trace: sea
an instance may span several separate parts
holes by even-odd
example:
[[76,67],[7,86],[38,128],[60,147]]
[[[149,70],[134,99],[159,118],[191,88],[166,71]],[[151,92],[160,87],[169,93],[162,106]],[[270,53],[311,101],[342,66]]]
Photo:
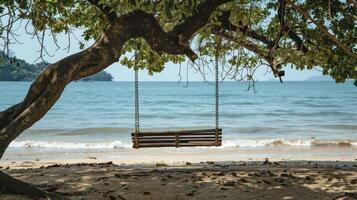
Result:
[[[218,148],[262,149],[268,147],[289,147],[313,148],[319,146],[330,146],[357,147],[357,89],[351,81],[340,85],[330,81],[324,81],[286,82],[262,81],[256,83],[255,88],[249,89],[248,84],[243,82],[221,82],[220,87],[219,125],[223,130],[223,147],[209,147]],[[32,150],[45,151],[91,150],[132,149],[131,133],[134,129],[134,82],[74,82],[67,86],[61,97],[51,110],[42,119],[20,135],[9,147],[8,151],[12,152]],[[140,130],[144,131],[155,130],[159,131],[210,128],[215,128],[215,96],[214,84],[207,82],[140,82],[139,94],[140,104]],[[3,110],[21,101],[25,97],[31,82],[0,82],[0,110]]]

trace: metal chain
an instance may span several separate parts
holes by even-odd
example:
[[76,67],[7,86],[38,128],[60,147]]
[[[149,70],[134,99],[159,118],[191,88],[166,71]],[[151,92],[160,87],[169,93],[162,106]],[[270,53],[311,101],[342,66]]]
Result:
[[219,68],[218,70],[219,66],[218,55],[216,55],[215,66],[215,125],[217,130],[219,127]]
[[138,79],[138,69],[135,65],[135,132],[138,133],[139,131],[140,126],[139,113],[139,88],[138,84],[139,86]]

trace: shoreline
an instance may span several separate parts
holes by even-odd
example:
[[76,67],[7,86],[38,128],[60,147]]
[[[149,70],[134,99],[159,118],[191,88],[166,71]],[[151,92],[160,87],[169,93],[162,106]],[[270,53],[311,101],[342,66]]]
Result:
[[29,149],[21,151],[9,151],[5,153],[2,160],[0,160],[0,165],[3,168],[36,168],[56,164],[95,163],[113,162],[115,164],[153,164],[157,163],[178,164],[187,162],[196,163],[209,161],[220,162],[233,161],[237,162],[242,161],[263,161],[267,158],[272,161],[287,161],[298,160],[321,161],[357,161],[357,148],[349,147],[339,147],[293,148],[279,147],[281,148],[266,148],[254,149],[232,148],[178,148],[162,148],[140,149],[132,149],[94,150],[73,150],[71,151],[67,149],[62,151],[44,151],[41,153]]

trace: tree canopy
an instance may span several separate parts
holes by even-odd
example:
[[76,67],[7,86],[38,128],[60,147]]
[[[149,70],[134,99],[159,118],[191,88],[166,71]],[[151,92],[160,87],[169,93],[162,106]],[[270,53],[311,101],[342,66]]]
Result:
[[[204,26],[191,35],[184,33],[180,35],[181,42],[188,43],[188,48],[186,53],[192,61],[194,56],[199,58],[193,66],[202,71],[209,58],[214,56],[216,52],[217,38],[222,38],[219,56],[226,61],[225,66],[225,71],[228,78],[239,79],[251,79],[256,68],[262,65],[268,66],[276,76],[282,67],[287,66],[299,69],[321,69],[324,75],[329,75],[339,82],[357,78],[357,58],[356,54],[357,32],[356,24],[357,8],[355,0],[342,1],[334,0],[308,0],[304,1],[284,0],[269,0],[265,1],[247,0],[225,0],[220,3],[209,16]],[[2,1],[1,8],[3,24],[2,29],[5,51],[11,42],[16,40],[14,22],[23,20],[27,31],[41,42],[46,37],[54,37],[53,42],[60,46],[55,37],[61,33],[68,34],[70,39],[73,29],[80,29],[84,30],[83,37],[78,41],[83,49],[84,41],[98,38],[110,23],[120,16],[139,10],[155,18],[156,22],[165,32],[176,31],[182,31],[180,27],[173,30],[175,26],[190,18],[201,1],[197,0],[182,1],[168,0],[123,0],[119,1],[99,0],[37,0],[31,1],[19,0]],[[176,63],[184,62],[186,57],[182,54],[171,54],[170,52],[158,51],[143,38],[133,38],[126,42],[118,54],[122,55],[119,62],[129,67],[135,64],[141,68],[147,68],[149,73],[160,72],[168,61]],[[39,56],[44,57],[47,51],[44,46]],[[137,54],[136,61],[133,57],[134,50]]]
[[[135,67],[148,69],[150,73],[161,72],[167,62],[181,63],[188,59],[194,68],[204,76],[210,72],[209,65],[213,60],[220,60],[222,68],[221,72],[223,78],[254,81],[254,73],[258,67],[265,66],[277,77],[283,76],[283,67],[291,67],[302,70],[316,68],[340,82],[350,79],[357,80],[357,27],[357,0],[262,0],[189,0],[185,1],[171,0],[0,0],[0,29],[3,42],[4,57],[8,56],[12,43],[18,42],[18,33],[20,28],[40,43],[39,58],[43,60],[50,54],[44,42],[49,37],[59,49],[64,42],[57,39],[58,34],[67,34],[69,41],[73,41],[73,29],[83,29],[82,38],[76,38],[84,50],[49,65],[33,82],[24,100],[5,110],[0,113],[0,159],[9,144],[25,130],[42,118],[60,97],[64,89],[70,82],[98,73],[115,62],[119,62],[131,68]],[[15,180],[0,172],[0,191],[34,195],[38,197],[44,197],[48,195],[26,184]],[[95,40],[94,44],[88,47],[83,44],[87,40]]]

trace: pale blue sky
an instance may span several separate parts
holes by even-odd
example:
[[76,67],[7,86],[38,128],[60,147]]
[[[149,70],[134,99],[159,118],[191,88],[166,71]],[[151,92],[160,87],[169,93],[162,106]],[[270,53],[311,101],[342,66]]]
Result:
[[[40,46],[35,38],[31,38],[22,28],[18,30],[19,37],[17,39],[24,44],[12,44],[10,48],[18,58],[23,59],[32,64],[38,58]],[[58,42],[62,48],[57,51],[51,37],[47,37],[46,43],[46,47],[50,53],[54,55],[53,57],[44,57],[49,62],[55,62],[62,58],[77,52],[80,51],[78,42],[73,36],[71,39],[71,46],[70,51],[64,50],[68,43],[67,36],[61,34],[58,38]],[[147,75],[147,71],[141,71],[139,79],[143,81],[178,81],[179,79],[178,75],[179,65],[171,64],[167,64],[163,72],[155,74],[152,76]],[[113,75],[115,81],[133,81],[133,71],[117,63],[115,63],[105,70]],[[320,76],[321,72],[314,70],[309,70],[299,71],[290,69],[290,67],[285,68],[286,75],[283,80],[292,81],[304,80],[311,76]],[[265,75],[265,69],[263,69],[257,71],[255,75],[255,79],[260,80],[268,80],[274,77],[269,73]],[[199,73],[195,73],[193,69],[189,69],[189,81],[201,81],[202,77]],[[183,80],[186,80],[186,64],[182,64],[182,68]],[[74,32],[77,38],[81,38],[81,31],[78,30]],[[94,41],[92,41],[85,44],[88,46]]]

